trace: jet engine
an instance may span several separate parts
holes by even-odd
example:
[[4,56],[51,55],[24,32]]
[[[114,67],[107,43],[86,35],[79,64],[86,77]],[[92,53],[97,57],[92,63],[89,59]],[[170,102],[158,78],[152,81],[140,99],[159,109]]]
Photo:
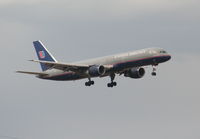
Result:
[[91,66],[88,70],[88,74],[93,77],[100,76],[104,74],[105,72],[105,67],[101,65],[93,65],[95,66]]
[[133,68],[129,70],[124,73],[124,76],[127,77],[138,79],[143,77],[145,74],[145,69],[143,68]]

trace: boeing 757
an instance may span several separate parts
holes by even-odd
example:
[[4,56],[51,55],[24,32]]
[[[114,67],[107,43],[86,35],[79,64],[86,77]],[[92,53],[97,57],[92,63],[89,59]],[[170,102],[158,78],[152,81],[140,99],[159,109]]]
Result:
[[123,75],[130,78],[137,79],[141,78],[145,75],[145,71],[144,66],[153,66],[152,76],[156,76],[156,66],[161,63],[165,62],[171,59],[171,57],[164,49],[160,48],[149,48],[130,52],[119,54],[108,56],[92,59],[81,61],[70,63],[66,63],[58,62],[46,48],[41,41],[34,41],[33,44],[35,48],[38,58],[38,60],[31,60],[29,61],[40,63],[42,72],[17,71],[19,73],[32,74],[41,79],[61,81],[70,81],[82,79],[86,78],[89,80],[84,85],[89,86],[94,85],[92,78],[99,77],[104,77],[109,76],[112,81],[106,85],[109,87],[113,87],[118,84],[114,81],[116,75]]

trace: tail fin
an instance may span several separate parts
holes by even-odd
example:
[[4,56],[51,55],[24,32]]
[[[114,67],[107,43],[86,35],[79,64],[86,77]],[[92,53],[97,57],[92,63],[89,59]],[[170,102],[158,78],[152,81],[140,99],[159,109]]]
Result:
[[[41,61],[45,61],[58,62],[56,60],[51,54],[45,47],[42,43],[41,41],[35,41],[33,42],[37,55],[39,60]],[[45,71],[49,69],[49,67],[42,63],[40,63],[41,65],[42,70]]]

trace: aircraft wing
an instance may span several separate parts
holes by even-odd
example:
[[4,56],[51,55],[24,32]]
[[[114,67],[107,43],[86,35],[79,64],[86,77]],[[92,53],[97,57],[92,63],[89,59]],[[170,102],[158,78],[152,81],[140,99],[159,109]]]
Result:
[[18,73],[30,74],[35,75],[43,76],[48,75],[48,74],[41,72],[36,72],[22,71],[15,71]]
[[[87,70],[91,65],[79,64],[73,64],[67,63],[55,62],[45,61],[35,60],[31,60],[29,61],[45,64],[45,65],[50,67],[53,68],[67,71],[70,70],[70,71],[82,73],[82,72]],[[105,70],[112,68],[112,66],[110,65],[102,65],[107,69]]]
[[35,60],[31,60],[29,61],[45,64],[45,65],[50,67],[53,68],[63,70],[70,70],[75,72],[81,70],[87,70],[89,67],[89,65],[77,64],[71,64],[67,63],[55,62],[45,61]]

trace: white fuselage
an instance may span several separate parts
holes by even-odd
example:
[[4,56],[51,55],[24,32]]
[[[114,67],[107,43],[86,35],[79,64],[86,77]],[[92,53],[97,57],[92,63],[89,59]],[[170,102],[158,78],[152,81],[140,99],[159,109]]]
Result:
[[[78,64],[97,65],[101,65],[108,66],[112,67],[112,69],[108,71],[109,72],[104,75],[107,76],[112,72],[115,72],[124,70],[136,67],[144,66],[149,65],[156,65],[163,62],[168,61],[171,57],[168,53],[161,48],[146,48],[148,49],[144,49],[115,55],[108,56],[92,59],[82,61],[74,62],[72,63],[74,64]],[[45,77],[45,79],[60,80],[75,80],[85,78],[89,78],[86,76],[81,76],[83,75],[78,76],[77,74],[71,71],[67,71],[55,69],[51,69],[46,71],[45,72],[49,75]],[[68,79],[66,75],[70,75]],[[78,77],[72,77],[73,75]],[[65,76],[63,79],[62,76]]]

